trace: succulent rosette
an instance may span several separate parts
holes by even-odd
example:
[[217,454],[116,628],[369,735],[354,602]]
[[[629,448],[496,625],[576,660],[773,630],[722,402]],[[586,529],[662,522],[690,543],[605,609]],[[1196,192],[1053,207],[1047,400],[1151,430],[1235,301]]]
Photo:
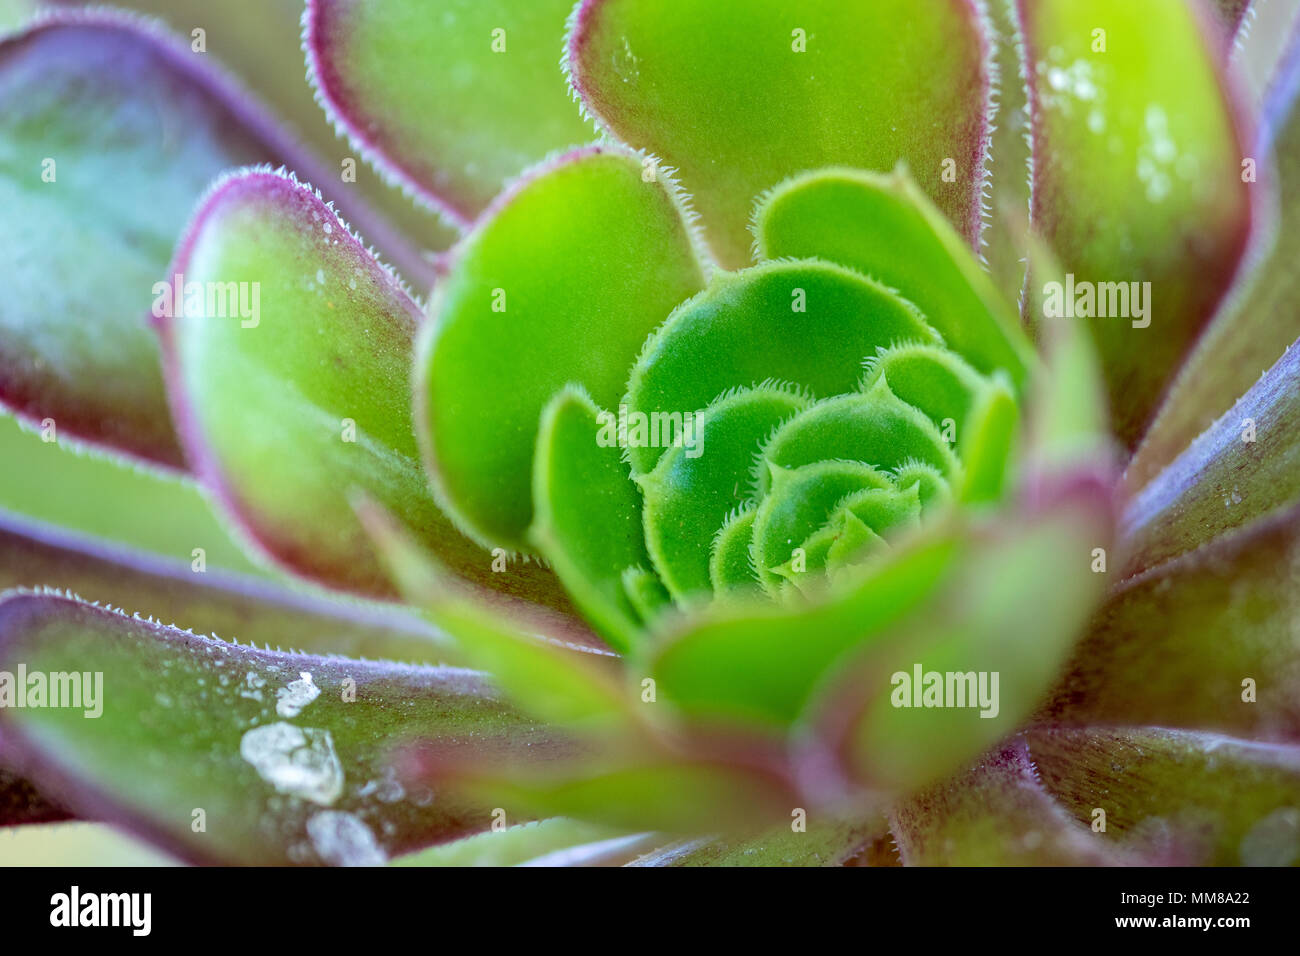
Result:
[[[0,251],[8,265],[0,308],[0,402],[32,433],[7,436],[6,470],[38,477],[0,485],[0,824],[80,819],[111,824],[186,861],[231,863],[1070,864],[1300,862],[1300,615],[1296,607],[1300,429],[1292,243],[1297,59],[1284,3],[1261,36],[1254,3],[1189,0],[838,0],[826,3],[440,0],[158,4],[167,24],[105,9],[15,10],[0,46]],[[282,67],[300,35],[309,84]]]

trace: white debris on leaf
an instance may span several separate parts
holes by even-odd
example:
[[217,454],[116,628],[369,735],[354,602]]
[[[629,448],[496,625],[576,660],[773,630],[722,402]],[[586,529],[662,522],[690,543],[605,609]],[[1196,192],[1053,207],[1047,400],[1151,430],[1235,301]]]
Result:
[[266,684],[266,680],[255,672],[249,669],[239,692],[239,696],[261,702],[263,699],[261,689]]
[[253,766],[264,780],[281,792],[325,806],[333,804],[342,793],[344,784],[343,771],[329,731],[316,728],[299,728],[283,721],[246,731],[240,741],[240,756]]
[[280,716],[288,718],[296,717],[309,704],[319,696],[321,690],[314,684],[311,674],[307,672],[300,672],[299,679],[278,690],[277,695],[276,711]]
[[339,866],[381,866],[387,863],[387,854],[380,846],[371,830],[355,814],[339,811],[322,811],[313,815],[307,822],[307,832],[314,849],[324,862]]

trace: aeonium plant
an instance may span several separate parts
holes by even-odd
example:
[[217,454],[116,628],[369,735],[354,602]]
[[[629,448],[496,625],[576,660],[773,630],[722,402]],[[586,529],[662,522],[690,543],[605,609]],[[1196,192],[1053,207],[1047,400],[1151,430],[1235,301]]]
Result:
[[[73,816],[116,824],[191,862],[346,864],[547,861],[616,863],[1291,863],[1300,858],[1295,572],[1300,434],[1290,248],[1295,62],[1285,56],[1258,105],[1239,84],[1251,3],[898,0],[657,4],[630,0],[527,3],[309,0],[301,40],[317,99],[350,147],[336,168],[302,148],[242,86],[217,68],[201,22],[180,42],[152,23],[109,11],[45,13],[0,40],[6,294],[0,305],[0,400],[43,435],[197,483],[271,576],[248,578],[131,552],[13,515],[0,532],[0,805],[10,825]],[[280,38],[262,22],[231,18],[226,35],[253,46]],[[415,202],[399,214],[368,167]]]

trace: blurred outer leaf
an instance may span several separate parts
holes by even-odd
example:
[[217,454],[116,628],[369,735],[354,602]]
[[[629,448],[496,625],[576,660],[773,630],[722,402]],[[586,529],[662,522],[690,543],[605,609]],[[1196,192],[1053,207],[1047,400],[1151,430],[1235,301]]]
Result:
[[593,649],[546,639],[534,620],[517,613],[498,614],[477,595],[465,592],[389,515],[370,502],[361,501],[356,507],[401,594],[455,638],[466,660],[485,671],[521,706],[540,718],[561,723],[580,723],[607,733],[627,723],[629,696],[599,658],[579,658],[576,651]]
[[1012,302],[1019,301],[1025,278],[1024,250],[1007,210],[1014,209],[1027,215],[1030,195],[1029,176],[1030,147],[1029,142],[1028,92],[1023,78],[1012,4],[1004,0],[986,4],[994,38],[994,55],[998,72],[997,107],[990,136],[988,188],[986,192],[985,213],[991,213],[980,250],[993,282],[1003,296]]
[[798,716],[820,676],[848,650],[898,621],[928,598],[947,573],[961,548],[949,535],[936,534],[923,539],[893,559],[874,565],[842,593],[809,606],[719,604],[664,628],[649,666],[661,697],[693,717],[752,721],[778,725],[788,724]]
[[843,864],[888,830],[883,818],[874,817],[862,821],[820,823],[809,821],[807,832],[794,832],[789,824],[784,824],[751,838],[726,840],[702,839],[668,845],[632,861],[628,866],[719,867],[791,866],[808,867],[835,866]]
[[1253,250],[1248,272],[1224,304],[1183,367],[1127,471],[1126,486],[1136,493],[1240,398],[1300,334],[1300,275],[1294,265],[1300,256],[1300,105],[1300,32],[1295,37],[1264,104],[1259,139],[1252,157],[1257,163],[1258,182],[1250,187],[1276,197],[1279,213],[1267,237],[1259,237],[1260,249]]
[[[1231,282],[1244,248],[1252,218],[1248,188],[1242,181],[1242,133],[1194,10],[1183,0],[1098,0],[1084,5],[1065,0],[1019,1],[1019,13],[1026,46],[1035,156],[1032,209],[1033,222],[1060,256],[1065,271],[1109,300],[1102,283],[1152,283],[1143,298],[1147,316],[1116,316],[1123,304],[1108,302],[1106,318],[1075,318],[1091,327],[1103,360],[1115,430],[1130,448],[1140,438],[1168,381]],[[1132,327],[1149,319],[1150,327]]]
[[625,385],[626,375],[646,337],[681,301],[702,288],[703,276],[676,195],[659,182],[643,182],[641,160],[620,148],[594,146],[576,150],[531,171],[494,205],[460,247],[446,281],[439,286],[430,309],[434,319],[423,336],[417,366],[416,404],[422,439],[440,497],[467,531],[485,544],[528,551],[525,531],[532,519],[530,481],[540,412],[558,388],[570,382],[582,385],[600,408],[616,409]]
[[755,247],[760,258],[820,257],[854,269],[892,287],[919,308],[928,322],[942,335],[946,344],[986,375],[1003,368],[1021,385],[1033,363],[1033,350],[1020,327],[1015,311],[1001,296],[966,245],[903,168],[897,168],[891,175],[857,170],[820,170],[787,180],[762,199],[755,212]]
[[1125,575],[1141,571],[1196,548],[1222,534],[1300,498],[1300,347],[1294,344],[1234,406],[1126,505],[1121,528],[1126,554]]
[[1230,48],[1234,39],[1256,13],[1252,8],[1258,6],[1257,0],[1207,0],[1207,6],[1216,14],[1222,34],[1222,38],[1225,50]]
[[409,867],[513,866],[524,864],[549,854],[595,842],[614,839],[623,834],[621,830],[560,817],[510,826],[505,830],[480,833],[454,842],[427,848],[391,861],[390,865]]
[[224,167],[259,161],[286,163],[309,175],[320,170],[223,76],[160,33],[113,13],[56,15],[0,42],[0,201],[10,226],[0,235],[0,256],[7,264],[6,298],[0,306],[0,401],[31,422],[53,419],[57,431],[177,469],[184,465],[164,399],[156,345],[145,322],[175,240],[204,186]]
[[670,834],[690,834],[720,827],[742,831],[790,817],[792,809],[800,806],[800,799],[789,780],[771,767],[704,759],[629,752],[622,746],[619,754],[578,763],[558,761],[532,767],[489,760],[477,748],[450,745],[424,748],[422,753],[402,764],[406,780],[456,780],[456,787],[481,803],[488,799],[503,808],[516,808],[529,816],[566,815],[618,827],[650,829]]
[[565,602],[551,573],[530,564],[493,574],[491,556],[458,533],[433,502],[420,462],[410,418],[408,377],[419,307],[311,189],[285,177],[265,171],[246,171],[221,181],[210,193],[177,251],[172,273],[184,276],[185,286],[239,288],[241,311],[232,315],[195,313],[187,303],[186,314],[158,320],[171,398],[187,451],[199,476],[258,545],[283,566],[334,587],[372,596],[392,595],[391,586],[349,504],[348,494],[360,488],[399,515],[457,572],[485,586],[564,608]]
[[1154,728],[1094,728],[1032,728],[1025,735],[1043,784],[1078,820],[1092,822],[1095,807],[1106,811],[1106,831],[1095,838],[1177,864],[1221,866],[1253,865],[1280,866],[1300,864],[1300,747],[1262,744],[1211,734],[1198,734]]
[[[88,720],[81,709],[22,707],[0,709],[6,755],[43,790],[79,814],[124,825],[191,861],[231,863],[367,863],[489,826],[491,813],[448,794],[434,781],[425,789],[403,789],[386,762],[385,749],[405,734],[427,739],[471,739],[485,758],[502,761],[562,754],[567,746],[505,707],[474,672],[264,652],[217,642],[50,595],[15,595],[0,603],[0,668],[9,672],[102,672],[102,716]],[[320,695],[296,712],[287,686],[308,672]],[[206,833],[192,830],[195,808],[206,811]],[[346,701],[348,679],[355,684],[355,701]]]
[[572,0],[533,0],[524,4],[495,0],[445,0],[434,10],[417,0],[309,0],[304,20],[304,43],[310,75],[331,118],[344,129],[353,144],[384,171],[442,210],[453,221],[466,227],[511,178],[550,152],[587,141],[591,134],[569,94],[555,60]]
[[[1075,649],[1071,664],[1041,714],[1045,722],[1076,725],[1129,724],[1220,731],[1260,739],[1300,739],[1300,662],[1295,654],[1300,632],[1300,508],[1292,507],[1128,580],[1114,590]],[[1248,678],[1257,683],[1256,694],[1247,702],[1243,683]]]
[[54,822],[69,819],[70,813],[45,799],[30,782],[0,766],[0,827],[27,824]]
[[[299,174],[314,181],[360,228],[356,209],[368,203],[383,213],[398,233],[367,224],[361,231],[412,283],[428,271],[411,242],[419,248],[444,249],[453,242],[457,233],[427,207],[413,203],[408,195],[388,185],[377,172],[366,170],[364,162],[342,138],[317,101],[315,89],[304,78],[302,43],[303,0],[128,0],[113,0],[113,6],[133,10],[165,21],[193,47],[193,29],[203,29],[204,52],[192,54],[198,59],[214,59],[230,70],[271,107],[284,127],[300,137],[328,166],[333,175],[327,179],[298,169]],[[97,0],[47,0],[47,6],[80,7],[96,5]],[[344,161],[351,159],[355,179],[343,179]]]
[[552,566],[579,607],[616,649],[626,652],[641,631],[641,621],[624,588],[623,573],[629,567],[650,566],[641,523],[641,501],[617,445],[601,446],[598,442],[599,410],[580,389],[562,388],[543,411],[533,475],[535,518],[528,535]]
[[224,639],[287,650],[418,663],[442,663],[455,651],[446,637],[406,610],[332,600],[301,593],[255,578],[213,570],[195,574],[190,564],[169,561],[0,513],[0,588],[61,588],[84,598]]
[[[869,787],[906,790],[932,782],[1019,726],[1033,711],[1054,681],[1102,592],[1105,576],[1090,571],[1094,547],[1109,548],[1112,522],[1108,483],[1097,475],[1083,471],[1032,481],[1025,490],[1026,502],[991,519],[995,524],[977,529],[961,563],[947,577],[937,598],[860,649],[859,660],[839,668],[809,715],[849,770]],[[965,687],[952,689],[951,706],[922,707],[914,683],[916,667],[925,672],[971,674],[977,698],[982,673],[986,700],[976,707]]]
[[1061,808],[1041,784],[1023,739],[1019,737],[992,751],[969,770],[893,805],[888,814],[903,865],[936,866],[1087,866],[1123,863],[1126,859]]
[[797,172],[836,164],[886,170],[905,158],[925,189],[969,243],[975,244],[980,228],[979,201],[984,175],[989,97],[988,38],[975,4],[959,0],[815,0],[793,8],[780,0],[653,4],[624,0],[584,0],[575,13],[565,59],[585,108],[624,141],[653,152],[680,172],[702,215],[711,246],[722,263],[732,269],[751,261],[747,225],[755,197]]

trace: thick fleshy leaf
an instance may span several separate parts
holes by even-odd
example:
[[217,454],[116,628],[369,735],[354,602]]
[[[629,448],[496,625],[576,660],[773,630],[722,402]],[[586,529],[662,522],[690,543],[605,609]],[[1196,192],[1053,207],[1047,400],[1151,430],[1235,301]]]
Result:
[[[762,753],[759,761],[732,761],[649,752],[635,752],[622,741],[614,755],[587,757],[580,762],[558,760],[542,765],[509,764],[485,758],[478,748],[450,742],[413,749],[405,759],[399,758],[402,778],[411,782],[455,780],[457,788],[479,803],[489,799],[507,811],[528,817],[562,815],[629,829],[651,829],[669,834],[692,834],[712,830],[745,832],[789,817],[801,804],[797,792],[772,753]],[[733,757],[742,746],[729,741],[724,752]]]
[[[419,309],[394,277],[379,264],[310,188],[279,174],[254,169],[220,181],[207,197],[177,252],[170,286],[185,285],[171,314],[158,318],[170,393],[186,448],[198,475],[260,547],[282,566],[331,586],[367,595],[388,596],[392,589],[348,500],[355,491],[365,492],[414,528],[454,571],[484,586],[564,607],[555,577],[536,565],[518,565],[501,574],[493,571],[494,557],[458,533],[434,503],[419,458],[411,420],[409,373]],[[237,290],[241,309],[211,310],[190,296],[192,290]]]
[[[936,344],[940,338],[913,306],[887,287],[843,267],[814,260],[768,263],[736,273],[718,273],[704,292],[679,306],[646,343],[631,372],[626,403],[631,415],[684,414],[706,408],[728,390],[773,382],[790,383],[820,398],[855,390],[864,360],[900,340]],[[628,441],[634,473],[649,472],[662,453],[662,447]]]
[[796,173],[836,164],[884,171],[906,159],[923,188],[971,245],[977,242],[990,104],[989,42],[976,4],[959,0],[818,0],[792,8],[779,0],[734,0],[665,6],[626,0],[584,0],[576,11],[565,57],[575,87],[588,111],[625,142],[654,153],[680,172],[703,217],[709,243],[722,263],[732,269],[750,262],[749,219],[755,197]]
[[1102,594],[1105,576],[1090,571],[1096,548],[1109,548],[1112,522],[1108,483],[1099,475],[1083,472],[1029,481],[1022,501],[973,531],[963,560],[947,575],[936,595],[912,616],[858,644],[855,657],[832,674],[830,685],[810,709],[809,722],[822,728],[818,742],[869,787],[905,791],[931,782],[968,760],[1020,725],[1038,706],[1068,658],[1070,648]]
[[600,443],[601,428],[614,431],[608,423],[602,425],[601,412],[579,387],[562,389],[543,411],[534,466],[534,521],[528,536],[555,570],[576,603],[616,650],[625,651],[634,644],[643,626],[640,612],[625,589],[624,574],[628,569],[649,564],[641,518],[641,502],[615,439]]
[[454,222],[467,226],[510,179],[554,150],[579,144],[591,137],[577,106],[573,103],[555,59],[562,41],[571,0],[532,0],[524,4],[493,0],[447,0],[434,11],[418,0],[309,0],[304,19],[304,42],[310,74],[327,111],[355,146],[383,171],[444,212]]
[[640,159],[622,149],[594,146],[574,151],[531,172],[499,200],[462,244],[431,306],[434,319],[423,336],[417,364],[416,414],[440,499],[468,533],[489,546],[528,551],[525,532],[532,519],[531,477],[540,411],[562,385],[579,383],[600,408],[617,409],[629,370],[648,334],[683,300],[702,288],[701,268],[675,194],[660,181],[644,181]]
[[1296,35],[1263,106],[1260,132],[1253,157],[1257,180],[1251,187],[1277,204],[1277,220],[1269,224],[1268,234],[1258,236],[1245,273],[1188,358],[1126,471],[1125,482],[1130,491],[1138,491],[1240,398],[1300,335],[1300,276],[1294,266],[1300,255],[1300,34]]
[[1083,5],[1069,0],[1019,0],[1019,17],[1026,53],[1034,148],[1032,218],[1073,278],[1054,298],[1053,309],[1090,327],[1102,357],[1116,434],[1131,447],[1137,443],[1168,381],[1231,283],[1252,223],[1250,189],[1242,179],[1243,134],[1219,72],[1219,58],[1202,32],[1197,12],[1184,0],[1097,0]]
[[790,823],[743,840],[697,839],[668,845],[643,856],[627,865],[641,867],[819,867],[844,865],[887,831],[886,821],[877,816],[853,822],[807,822],[807,830],[795,830]]
[[[145,322],[183,223],[210,180],[224,168],[252,162],[284,163],[312,176],[321,170],[222,74],[161,32],[116,14],[98,12],[48,17],[0,41],[0,137],[6,144],[0,175],[0,204],[7,224],[0,236],[0,258],[6,262],[6,294],[0,308],[0,401],[30,422],[51,421],[57,432],[177,469],[185,464],[166,405],[156,343]],[[357,224],[378,230],[378,220],[367,218]]]
[[[389,865],[407,867],[518,866],[523,865],[590,865],[594,863],[609,864],[609,856],[620,857],[636,850],[628,846],[646,839],[644,834],[628,835],[619,830],[586,822],[557,817],[510,826],[503,830],[480,833],[451,843],[434,846],[393,860]],[[546,863],[572,850],[571,858],[581,854],[581,860],[571,859],[562,862]],[[598,855],[591,852],[598,847],[604,851]]]
[[902,167],[889,174],[852,170],[822,170],[798,176],[780,185],[761,200],[755,214],[755,249],[761,259],[818,257],[847,266],[897,289],[902,296],[914,303],[951,348],[985,374],[1004,369],[1017,384],[1022,384],[1033,361],[1032,350],[1020,327],[1015,310],[1001,296],[968,247]]
[[[501,761],[540,756],[556,747],[554,736],[508,710],[475,672],[259,651],[203,638],[51,595],[17,595],[0,603],[0,669],[16,676],[11,691],[26,694],[24,705],[0,709],[6,755],[47,794],[83,816],[119,823],[192,861],[232,863],[320,863],[374,865],[392,855],[491,826],[491,809],[468,804],[428,780],[428,789],[405,789],[387,764],[386,750],[406,735],[426,739],[473,739],[480,752]],[[81,693],[74,697],[52,675],[78,674]],[[35,706],[36,688],[45,687],[45,706]],[[61,706],[51,706],[58,686]]]
[[1041,715],[1042,722],[1087,726],[1123,724],[1160,726],[1231,733],[1254,739],[1300,740],[1300,662],[1295,651],[1300,624],[1300,592],[1295,581],[1300,568],[1300,508],[1293,507],[1119,584],[1098,612]]
[[1125,574],[1136,573],[1194,549],[1232,529],[1297,500],[1300,493],[1300,348],[1296,344],[1243,396],[1237,404],[1126,504],[1122,525],[1126,553]]
[[[336,126],[320,105],[315,87],[304,81],[304,66],[301,52],[304,5],[301,0],[123,0],[114,0],[112,6],[157,18],[182,36],[193,58],[219,61],[267,104],[287,129],[291,129],[332,172],[333,188],[313,173],[298,169],[300,175],[317,183],[385,257],[412,282],[429,272],[430,262],[422,258],[421,249],[444,250],[454,242],[458,232],[425,204],[414,202],[409,194],[389,185],[378,172],[366,169],[364,160],[339,134]],[[361,202],[384,215],[393,228],[376,230],[371,223],[361,226],[356,206]],[[95,5],[96,0],[46,0],[45,6],[82,7]],[[194,29],[205,31],[196,37]]]
[[894,624],[926,600],[951,567],[959,549],[950,536],[940,535],[924,540],[894,560],[877,565],[844,593],[811,607],[764,604],[715,605],[687,620],[666,625],[651,665],[660,696],[693,717],[784,725],[798,718],[821,675],[851,647]]
[[793,390],[768,385],[725,395],[694,418],[690,445],[681,442],[665,451],[654,470],[636,478],[644,498],[644,538],[669,593],[680,599],[710,589],[709,563],[713,542],[731,512],[751,498],[755,459],[763,442],[782,421],[808,405],[808,401]]
[[1196,734],[1159,728],[1033,728],[1025,736],[1043,784],[1082,824],[1103,819],[1096,811],[1104,811],[1105,830],[1094,835],[1112,845],[1169,863],[1200,866],[1284,866],[1300,864],[1300,747],[1265,744],[1211,734]]
[[516,606],[499,613],[447,573],[403,528],[373,503],[361,502],[357,508],[397,587],[408,602],[423,611],[456,640],[464,659],[489,674],[519,705],[535,715],[552,722],[581,725],[600,732],[611,732],[627,726],[631,699],[607,664],[614,655],[607,650],[602,653],[588,646],[561,642],[537,625],[537,608],[527,615]]
[[412,663],[442,663],[454,657],[454,645],[422,619],[404,610],[329,599],[293,591],[263,580],[182,563],[103,543],[75,534],[0,513],[0,590],[51,588],[73,593],[80,597],[228,641],[315,654],[384,659]]
[[889,810],[890,827],[904,866],[1075,866],[1116,865],[1127,861],[1099,836],[1070,816],[1041,784],[1023,738],[1018,738],[982,757],[972,769],[895,804]]

